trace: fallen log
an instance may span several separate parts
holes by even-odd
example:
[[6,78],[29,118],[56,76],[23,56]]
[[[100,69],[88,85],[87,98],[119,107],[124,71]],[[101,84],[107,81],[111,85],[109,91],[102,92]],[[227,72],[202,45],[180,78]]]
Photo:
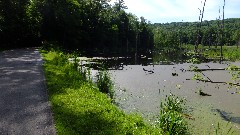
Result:
[[[208,69],[201,69],[187,70],[188,71],[192,72],[196,72],[209,71],[218,71],[223,70],[221,71],[225,70],[229,70],[225,68],[210,68]],[[231,69],[234,71],[240,71],[240,68],[233,68],[235,69]]]
[[[240,86],[240,83],[236,83],[222,82],[217,81],[215,82],[216,81],[207,80],[203,79],[205,80],[198,79],[194,79],[202,82],[218,83],[221,84],[226,84],[234,86]],[[185,79],[188,80],[194,80],[192,79]]]

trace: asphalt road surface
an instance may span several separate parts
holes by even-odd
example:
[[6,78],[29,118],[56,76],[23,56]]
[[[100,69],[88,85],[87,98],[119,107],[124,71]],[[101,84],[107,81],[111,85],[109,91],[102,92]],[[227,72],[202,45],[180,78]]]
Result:
[[42,59],[37,48],[28,48],[24,49],[19,49],[0,52],[0,135],[55,135],[56,133],[52,115],[50,103],[48,102],[48,98],[46,86],[42,66]]

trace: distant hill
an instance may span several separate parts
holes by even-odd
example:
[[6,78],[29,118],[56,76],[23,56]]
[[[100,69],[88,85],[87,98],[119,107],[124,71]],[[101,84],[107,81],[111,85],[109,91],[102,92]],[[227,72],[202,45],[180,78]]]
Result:
[[[162,23],[158,23],[152,24],[153,30],[154,28],[155,40],[155,46],[158,45],[162,46],[164,43],[157,42],[159,41],[157,40],[164,39],[172,37],[177,38],[178,38],[178,40],[174,39],[176,40],[175,44],[195,44],[197,41],[199,44],[208,45],[217,45],[221,44],[228,45],[234,45],[239,42],[240,38],[240,18],[231,18],[227,19],[224,19],[224,24],[223,26],[222,20],[218,20],[204,21],[202,23],[198,22],[182,22]],[[165,35],[165,37],[163,38],[160,36]]]

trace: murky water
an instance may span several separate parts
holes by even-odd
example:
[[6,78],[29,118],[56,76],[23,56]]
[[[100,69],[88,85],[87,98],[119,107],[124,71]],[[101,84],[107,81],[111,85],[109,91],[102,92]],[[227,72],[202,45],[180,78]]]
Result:
[[[219,122],[222,126],[222,130],[226,130],[229,119],[231,122],[236,134],[240,134],[240,94],[235,93],[239,91],[234,87],[230,88],[226,83],[214,83],[197,81],[192,79],[194,76],[195,72],[187,71],[192,64],[186,63],[185,64],[167,65],[152,65],[148,66],[132,65],[123,66],[123,70],[112,70],[111,73],[115,83],[118,88],[116,92],[117,101],[124,110],[128,112],[140,112],[149,119],[159,114],[159,110],[160,102],[164,100],[165,96],[171,93],[187,100],[186,106],[190,110],[189,113],[195,120],[189,120],[190,125],[196,125],[191,129],[195,129],[195,134],[202,134],[204,130],[206,134],[215,132],[215,127]],[[222,70],[215,71],[204,71],[202,76],[207,79],[211,79],[212,82],[231,82],[231,76],[228,71]],[[215,68],[227,68],[229,64],[206,63],[195,65],[202,69]],[[200,96],[198,93],[199,89],[212,96]],[[235,65],[239,65],[239,63],[234,63]],[[230,128],[229,123],[228,128]]]
[[[164,100],[167,95],[172,94],[186,99],[186,107],[188,111],[187,113],[194,119],[188,120],[190,127],[193,131],[193,134],[215,134],[216,128],[220,127],[217,131],[222,134],[227,134],[228,130],[232,127],[231,132],[234,131],[234,134],[240,134],[240,94],[238,94],[239,90],[235,86],[231,87],[223,82],[232,82],[231,75],[228,70],[213,70],[215,71],[207,70],[199,73],[204,79],[212,82],[205,82],[194,80],[192,79],[197,72],[188,71],[191,65],[195,65],[200,69],[222,69],[227,68],[229,64],[240,66],[240,63],[236,62],[235,63],[225,62],[224,64],[214,63],[190,64],[191,63],[176,64],[169,62],[165,62],[172,65],[167,65],[163,62],[154,65],[152,59],[145,58],[144,63],[134,62],[124,62],[124,60],[118,59],[118,62],[114,64],[109,70],[115,83],[115,87],[116,101],[123,110],[127,112],[138,112],[144,116],[148,120],[153,124],[159,114],[160,102]],[[202,96],[198,94],[199,90],[212,96]],[[114,60],[114,58],[110,58],[109,60]]]

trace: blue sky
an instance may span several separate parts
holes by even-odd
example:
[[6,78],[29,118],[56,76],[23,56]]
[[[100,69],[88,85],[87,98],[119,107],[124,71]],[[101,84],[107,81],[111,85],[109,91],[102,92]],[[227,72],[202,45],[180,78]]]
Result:
[[[143,16],[149,21],[153,23],[158,23],[177,22],[198,21],[199,12],[198,8],[202,9],[204,0],[125,0],[125,5],[128,7],[127,12],[130,12],[138,16],[138,17]],[[219,18],[219,7],[221,8],[221,12],[222,12],[223,0],[207,0],[206,3],[205,11],[203,20],[216,20],[216,18]],[[226,0],[225,13],[225,18],[240,18],[240,0]]]

